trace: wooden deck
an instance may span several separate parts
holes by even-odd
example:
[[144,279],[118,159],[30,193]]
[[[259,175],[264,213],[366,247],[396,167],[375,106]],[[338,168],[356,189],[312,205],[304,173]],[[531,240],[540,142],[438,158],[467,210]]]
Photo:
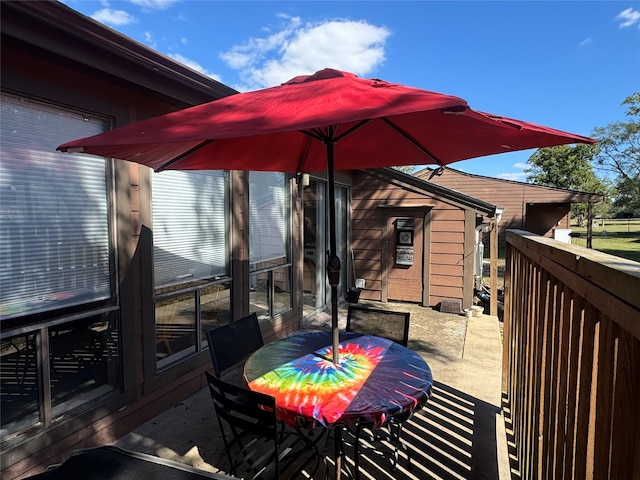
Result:
[[[482,478],[499,480],[511,478],[507,442],[500,406],[501,339],[498,318],[489,316],[468,320],[463,316],[438,312],[431,309],[408,304],[386,304],[387,308],[411,308],[412,318],[409,346],[427,359],[436,380],[432,396],[424,409],[417,413],[405,424],[403,438],[411,455],[410,467],[406,454],[401,452],[398,467],[393,471],[383,448],[361,450],[360,463],[361,479],[401,480],[418,479],[461,479]],[[119,440],[117,446],[180,461],[210,471],[228,471],[225,455],[208,391],[205,389]],[[352,450],[353,433],[344,430],[343,435],[347,448],[347,466],[353,471]],[[310,328],[327,328],[329,317],[320,315],[304,326]],[[329,443],[326,453],[329,478],[333,478],[333,445]],[[313,478],[324,478],[324,472],[318,472]],[[346,469],[342,478],[349,478]],[[344,312],[339,320],[344,323]]]

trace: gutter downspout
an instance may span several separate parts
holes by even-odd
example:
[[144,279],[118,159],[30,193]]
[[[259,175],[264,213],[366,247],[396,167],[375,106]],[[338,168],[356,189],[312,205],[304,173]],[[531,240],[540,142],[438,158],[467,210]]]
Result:
[[480,291],[482,288],[483,258],[484,254],[484,246],[481,233],[489,231],[490,225],[489,223],[483,223],[475,227],[475,238],[473,271],[474,279],[474,287],[476,291]]
[[497,264],[498,250],[497,246],[498,240],[498,226],[505,208],[496,208],[495,215],[489,222],[478,225],[475,229],[475,242],[474,275],[475,290],[481,294],[483,293],[482,278],[483,266],[484,246],[481,233],[491,231],[490,260],[491,263],[489,296],[490,300],[490,315],[498,316],[497,300],[498,296],[497,285]]

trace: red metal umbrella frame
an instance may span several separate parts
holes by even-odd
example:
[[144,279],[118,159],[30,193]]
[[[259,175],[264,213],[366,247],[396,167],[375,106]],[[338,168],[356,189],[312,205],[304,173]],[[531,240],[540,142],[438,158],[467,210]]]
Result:
[[[572,143],[595,143],[592,139],[526,122],[472,110],[464,99],[457,97],[374,79],[362,79],[351,73],[325,68],[309,76],[299,76],[279,86],[234,95],[118,128],[95,136],[72,141],[57,147],[61,151],[86,153],[136,162],[159,171],[170,169],[203,169],[279,171],[293,173],[327,171],[329,188],[330,246],[327,271],[331,292],[333,342],[333,361],[338,362],[338,337],[337,290],[341,266],[336,254],[335,207],[335,169],[344,170],[433,163],[442,166],[456,161],[499,153]],[[339,145],[340,157],[336,162],[335,149]]]

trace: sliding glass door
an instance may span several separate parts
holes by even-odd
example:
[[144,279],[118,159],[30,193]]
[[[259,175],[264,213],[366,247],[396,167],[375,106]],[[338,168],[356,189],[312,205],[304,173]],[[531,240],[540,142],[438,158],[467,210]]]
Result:
[[[303,238],[303,311],[304,317],[316,311],[325,309],[330,303],[330,288],[327,281],[326,268],[326,253],[329,247],[329,231],[327,182],[323,180],[311,179],[309,185],[305,187],[303,198],[304,217]],[[340,297],[344,296],[347,286],[348,271],[347,238],[347,209],[348,191],[347,187],[336,185],[336,218],[337,254],[340,258],[342,263],[341,280],[338,290]]]

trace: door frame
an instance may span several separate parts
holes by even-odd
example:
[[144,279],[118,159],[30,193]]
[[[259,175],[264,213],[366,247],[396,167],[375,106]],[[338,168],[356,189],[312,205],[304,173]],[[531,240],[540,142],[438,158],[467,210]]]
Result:
[[422,220],[422,279],[422,306],[429,306],[430,290],[430,252],[431,212],[434,206],[432,205],[395,205],[391,206],[384,206],[384,210],[382,213],[382,241],[381,264],[382,274],[381,297],[382,302],[388,302],[388,273],[390,268],[388,251],[394,234],[390,219],[393,217],[420,217]]

